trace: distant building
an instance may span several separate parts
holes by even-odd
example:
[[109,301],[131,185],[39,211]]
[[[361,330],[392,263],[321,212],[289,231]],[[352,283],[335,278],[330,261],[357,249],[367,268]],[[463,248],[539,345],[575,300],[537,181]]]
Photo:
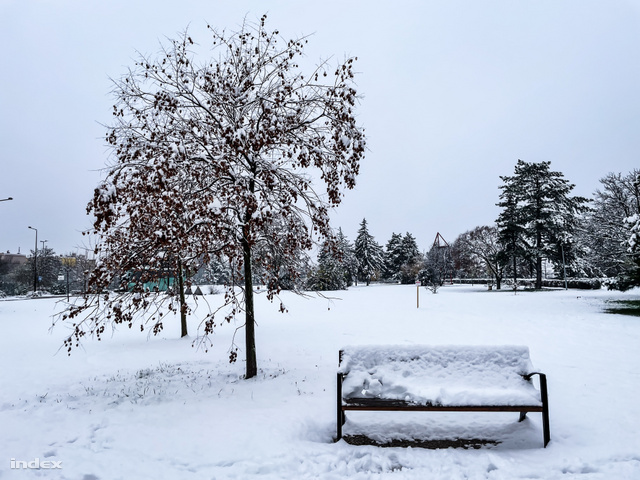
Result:
[[11,254],[8,250],[7,253],[0,253],[0,262],[8,265],[9,270],[12,270],[22,265],[26,264],[28,260],[26,256],[20,253],[16,254]]

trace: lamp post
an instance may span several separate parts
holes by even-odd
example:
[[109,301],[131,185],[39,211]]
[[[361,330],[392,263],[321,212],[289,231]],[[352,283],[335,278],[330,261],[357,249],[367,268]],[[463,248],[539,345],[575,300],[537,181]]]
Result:
[[36,232],[35,235],[35,240],[34,261],[34,286],[33,284],[34,290],[34,294],[37,290],[37,245],[38,241],[37,238],[38,234],[38,230],[32,226],[28,226],[28,228],[33,230]]
[[14,199],[11,197],[7,197],[9,198],[0,199],[0,202],[5,201],[10,201]]
[[564,280],[565,290],[568,290],[566,274],[565,254],[564,253],[564,246],[565,245],[561,244],[562,257],[563,269],[563,276]]

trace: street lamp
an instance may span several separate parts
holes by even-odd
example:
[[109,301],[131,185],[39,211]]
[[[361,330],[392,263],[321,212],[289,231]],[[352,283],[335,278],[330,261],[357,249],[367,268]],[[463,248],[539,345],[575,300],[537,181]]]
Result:
[[32,226],[28,226],[28,228],[33,230],[36,232],[35,235],[35,240],[34,261],[34,294],[37,290],[37,245],[38,241],[37,238],[38,234],[38,230]]
[[0,202],[5,201],[9,201],[14,199],[11,197],[7,197],[9,198],[1,199],[0,198]]
[[566,274],[565,254],[564,253],[564,244],[561,244],[562,257],[563,269],[563,276],[564,280],[565,290],[568,290]]

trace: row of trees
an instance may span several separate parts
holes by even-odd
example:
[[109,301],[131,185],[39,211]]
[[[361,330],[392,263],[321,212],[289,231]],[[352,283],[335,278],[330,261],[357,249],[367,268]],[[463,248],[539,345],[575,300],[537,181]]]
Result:
[[518,160],[513,176],[501,177],[502,182],[499,206],[502,210],[495,224],[477,227],[464,233],[457,238],[452,247],[459,275],[479,278],[488,275],[494,278],[499,288],[503,278],[510,278],[515,283],[522,277],[535,278],[535,288],[541,288],[543,275],[548,273],[559,278],[581,277],[606,279],[610,288],[625,289],[640,284],[638,276],[638,252],[633,249],[633,233],[640,209],[638,169],[627,174],[611,173],[601,180],[601,188],[595,191],[592,199],[571,195],[574,185],[569,183],[560,172],[551,171],[549,162],[529,163]]
[[512,176],[502,176],[498,206],[503,208],[494,224],[476,227],[459,235],[450,247],[439,236],[428,251],[421,253],[412,234],[393,234],[383,249],[368,231],[366,220],[362,220],[354,246],[339,231],[340,251],[331,251],[325,248],[320,253],[314,276],[320,274],[323,280],[310,282],[307,286],[312,289],[342,289],[357,281],[368,283],[374,279],[388,282],[411,283],[419,279],[424,284],[436,285],[451,277],[491,279],[499,290],[506,278],[515,286],[521,278],[533,279],[534,288],[542,288],[543,278],[605,278],[610,288],[624,289],[640,284],[640,201],[638,169],[625,175],[611,173],[601,180],[602,187],[595,192],[592,199],[570,195],[574,187],[561,173],[551,169],[550,162],[530,163],[518,160]]
[[364,218],[359,227],[356,238],[353,244],[346,238],[341,229],[337,232],[337,248],[333,248],[331,243],[327,242],[320,249],[317,265],[312,270],[305,288],[313,290],[339,290],[360,282],[368,285],[375,280],[393,283],[410,284],[418,280],[425,284],[441,284],[446,276],[452,276],[452,262],[449,250],[444,251],[443,246],[437,240],[426,255],[420,251],[415,237],[410,233],[401,234],[393,233],[384,248],[378,243],[368,229],[368,222]]

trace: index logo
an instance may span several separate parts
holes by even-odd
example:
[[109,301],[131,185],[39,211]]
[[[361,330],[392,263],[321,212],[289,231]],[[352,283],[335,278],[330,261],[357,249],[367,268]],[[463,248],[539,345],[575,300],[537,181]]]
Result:
[[62,469],[62,461],[52,461],[46,460],[42,461],[38,458],[28,462],[26,461],[22,461],[11,458],[11,463],[10,468],[13,469]]

